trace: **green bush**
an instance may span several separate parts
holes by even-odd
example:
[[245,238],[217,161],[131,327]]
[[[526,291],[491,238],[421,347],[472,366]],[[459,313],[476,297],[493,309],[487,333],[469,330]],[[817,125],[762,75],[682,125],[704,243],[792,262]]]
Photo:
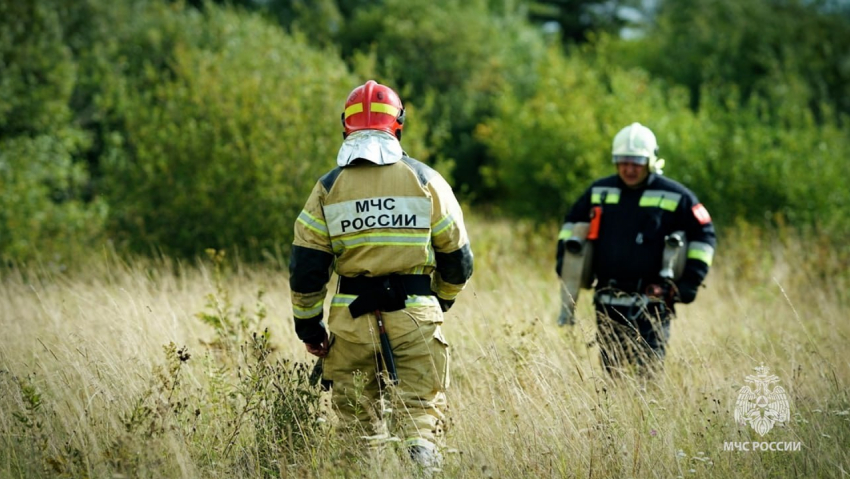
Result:
[[54,10],[55,2],[48,0],[30,2],[0,2],[0,138],[37,133],[47,133],[50,129],[63,126],[70,116],[68,103],[75,81],[76,67],[69,48],[64,44],[61,19]]
[[78,70],[71,49],[65,44],[63,19],[57,11],[59,3],[51,0],[40,0],[32,2],[0,2],[0,259],[7,261],[26,261],[38,259],[62,264],[85,247],[90,247],[100,234],[106,209],[104,202],[88,200],[90,185],[85,165],[77,160],[90,143],[88,135],[73,123],[70,105]]
[[87,175],[82,165],[72,161],[72,156],[83,139],[78,132],[71,132],[65,137],[43,135],[32,138],[22,136],[0,142],[0,259],[18,261],[41,260],[63,266],[69,258],[91,246],[100,236],[107,207],[102,201],[86,202],[79,200],[87,183]]
[[655,23],[646,23],[645,36],[630,40],[594,33],[589,44],[566,52],[547,48],[543,33],[526,22],[526,2],[396,0],[345,2],[234,1],[240,10],[220,6],[221,2],[141,0],[132,2],[37,0],[0,3],[0,259],[68,258],[108,237],[131,250],[192,256],[206,248],[239,249],[244,257],[287,248],[294,219],[318,176],[331,167],[340,141],[339,114],[347,92],[371,77],[400,91],[409,119],[403,144],[408,152],[452,177],[461,197],[517,215],[546,220],[560,217],[593,178],[613,173],[609,143],[619,129],[635,120],[651,127],[658,137],[667,175],[694,189],[719,224],[788,224],[840,236],[850,230],[850,191],[840,182],[850,174],[847,94],[846,19],[813,4],[785,1],[666,1]]
[[348,22],[339,41],[345,55],[350,56],[353,51],[374,52],[377,60],[377,70],[399,88],[404,100],[421,108],[422,115],[414,121],[428,125],[427,142],[436,162],[454,163],[453,178],[467,198],[487,198],[492,194],[480,180],[479,168],[487,162],[484,147],[473,135],[476,126],[493,113],[496,101],[508,87],[518,95],[529,95],[537,88],[536,66],[545,59],[545,45],[541,34],[528,24],[521,9],[505,7],[500,12],[482,0],[461,2],[456,0],[425,1],[387,0],[378,5],[359,10]]
[[783,103],[783,97],[774,97],[777,88],[788,84],[776,75],[786,73],[798,76],[804,94],[810,97],[809,108],[818,111],[822,103],[831,104],[833,113],[850,114],[850,72],[846,45],[850,42],[850,17],[831,2],[803,2],[795,0],[667,0],[662,2],[656,20],[639,41],[620,43],[628,51],[619,60],[630,65],[639,65],[653,75],[688,87],[693,95],[693,107],[702,104],[700,94],[703,86],[712,83],[734,85],[741,91],[740,100],[747,101],[752,96],[771,97],[772,106]]
[[[828,234],[850,231],[850,193],[841,183],[850,173],[850,164],[843,160],[850,154],[850,137],[846,128],[827,119],[817,123],[798,80],[789,74],[776,83],[776,99],[785,92],[783,103],[757,95],[743,102],[733,86],[705,86],[700,93],[701,102],[697,114],[689,108],[690,98],[686,90],[651,78],[644,70],[619,68],[606,53],[608,39],[602,38],[594,48],[564,56],[554,50],[539,74],[541,81],[539,93],[526,101],[507,94],[500,101],[498,115],[478,128],[477,134],[495,160],[495,165],[484,173],[493,188],[503,192],[497,204],[505,212],[542,219],[560,218],[593,178],[615,173],[610,161],[611,140],[618,130],[636,120],[653,129],[659,140],[661,157],[666,159],[665,175],[685,184],[696,193],[720,225],[733,225],[738,219],[757,224],[793,224],[802,229],[817,229]],[[820,111],[829,112],[829,105],[821,105]]]
[[157,53],[147,57],[136,57],[129,73],[137,75],[127,96],[120,141],[104,165],[104,183],[111,206],[110,229],[122,243],[138,251],[156,247],[170,254],[193,255],[207,248],[240,248],[245,254],[274,249],[291,240],[293,222],[318,176],[333,166],[340,139],[339,113],[347,93],[357,84],[334,52],[313,49],[300,38],[290,36],[258,17],[208,6],[203,12],[155,9],[146,20],[140,21],[124,49],[144,53],[151,43]]
[[734,220],[743,220],[757,224],[790,224],[804,231],[815,229],[822,233],[838,235],[850,231],[850,193],[843,185],[843,179],[850,175],[850,165],[844,160],[850,153],[850,136],[847,129],[830,122],[818,125],[802,99],[789,93],[778,111],[760,97],[753,97],[741,107],[736,95],[704,87],[700,111],[694,123],[673,125],[672,132],[660,131],[659,142],[668,141],[670,157],[686,159],[682,166],[680,179],[692,186],[720,223],[732,224]]
[[501,98],[497,115],[477,129],[478,139],[488,146],[488,153],[495,158],[494,166],[483,171],[492,189],[502,191],[497,204],[505,212],[541,219],[559,218],[594,178],[615,173],[611,161],[611,142],[616,132],[636,120],[658,131],[664,131],[665,126],[688,120],[692,115],[687,108],[684,92],[674,89],[667,91],[641,71],[612,67],[606,72],[578,55],[564,57],[560,51],[553,49],[537,74],[541,79],[537,94],[525,101],[507,93]]

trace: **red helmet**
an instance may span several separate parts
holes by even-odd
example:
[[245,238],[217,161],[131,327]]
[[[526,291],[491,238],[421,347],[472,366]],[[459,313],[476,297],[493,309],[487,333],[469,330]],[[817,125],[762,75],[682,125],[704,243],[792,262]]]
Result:
[[363,85],[356,88],[349,94],[341,117],[344,129],[343,137],[347,137],[351,132],[370,129],[384,131],[394,135],[400,140],[404,121],[404,108],[397,94],[389,87],[380,84],[370,79]]

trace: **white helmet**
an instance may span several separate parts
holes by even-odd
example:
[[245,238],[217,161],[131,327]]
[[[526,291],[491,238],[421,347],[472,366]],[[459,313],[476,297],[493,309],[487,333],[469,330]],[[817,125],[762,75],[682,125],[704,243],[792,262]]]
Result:
[[612,149],[613,159],[613,163],[628,162],[636,163],[642,165],[649,164],[649,170],[661,175],[665,160],[657,158],[658,152],[658,146],[656,138],[651,130],[637,122],[635,122],[619,131],[614,137]]

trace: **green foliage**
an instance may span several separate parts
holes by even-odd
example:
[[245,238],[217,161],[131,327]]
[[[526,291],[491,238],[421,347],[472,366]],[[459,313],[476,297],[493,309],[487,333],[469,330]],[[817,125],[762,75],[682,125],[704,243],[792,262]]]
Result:
[[531,99],[522,101],[509,94],[501,98],[499,115],[478,128],[478,134],[496,160],[495,168],[485,170],[488,182],[505,193],[500,204],[508,212],[542,219],[560,217],[594,177],[616,173],[609,160],[611,140],[619,129],[636,120],[653,129],[659,140],[661,157],[666,159],[665,175],[684,183],[698,195],[720,225],[731,225],[738,218],[758,224],[792,223],[804,229],[838,233],[849,229],[850,195],[840,182],[850,174],[850,166],[840,159],[850,154],[847,128],[832,120],[830,106],[822,105],[820,111],[827,113],[819,125],[810,109],[800,81],[789,75],[773,89],[784,94],[782,104],[757,94],[743,103],[734,89],[703,87],[698,114],[689,109],[689,95],[682,88],[673,88],[638,69],[623,69],[610,56],[610,38],[601,37],[593,47],[563,57],[554,51],[540,74],[544,87]]
[[[240,462],[244,456],[256,458],[255,473],[263,477],[279,477],[281,461],[287,464],[295,462],[317,444],[325,430],[318,420],[324,412],[321,403],[321,391],[310,383],[308,364],[287,359],[273,359],[276,348],[271,341],[271,334],[267,328],[259,332],[266,317],[266,307],[262,300],[263,290],[258,291],[254,312],[248,311],[243,305],[233,306],[230,293],[224,285],[225,266],[223,253],[210,250],[206,252],[214,264],[214,279],[216,291],[207,295],[206,310],[194,315],[215,330],[215,340],[203,343],[212,354],[206,367],[211,374],[210,388],[200,392],[198,411],[205,410],[225,420],[227,425],[211,446],[224,458]],[[235,401],[223,406],[218,399],[219,395],[231,396]],[[244,450],[242,444],[247,441],[256,449]],[[252,432],[253,441],[239,439]],[[216,411],[215,406],[224,408]]]
[[63,26],[58,15],[54,10],[58,2],[45,0],[32,2],[0,2],[0,85],[0,139],[30,133],[46,133],[52,128],[64,126],[70,114],[68,103],[74,84],[76,69],[69,49],[62,39]]
[[[252,254],[290,240],[292,223],[307,194],[321,173],[331,168],[339,142],[338,118],[341,101],[354,83],[341,62],[328,53],[310,48],[302,39],[287,36],[260,18],[209,7],[202,16],[191,11],[155,10],[148,19],[141,20],[123,48],[132,52],[151,51],[150,56],[134,59],[134,88],[128,92],[120,147],[104,166],[104,186],[111,205],[110,228],[121,242],[138,251],[157,246],[169,254],[193,255],[208,247],[237,248]],[[133,41],[155,48],[140,48]]]
[[499,114],[478,128],[477,134],[495,160],[494,167],[484,170],[491,187],[502,192],[500,204],[506,212],[542,219],[562,216],[568,207],[589,184],[592,179],[615,172],[610,160],[611,140],[619,129],[637,120],[661,132],[666,125],[676,124],[691,116],[685,105],[685,95],[677,89],[665,90],[642,71],[617,68],[595,68],[588,60],[577,54],[565,58],[558,50],[551,50],[547,62],[540,67],[541,85],[536,95],[524,101],[509,94],[502,97],[499,104]]
[[[704,88],[702,96],[705,100],[693,124],[670,125],[670,132],[661,131],[659,137],[662,146],[667,145],[671,164],[670,172],[676,171],[683,182],[690,184],[721,224],[731,225],[737,219],[759,224],[792,224],[804,231],[817,230],[824,234],[837,233],[850,229],[850,194],[843,184],[843,180],[850,172],[850,165],[840,159],[850,154],[850,142],[845,128],[829,123],[818,126],[803,100],[790,94],[778,112],[773,113],[765,100],[756,98],[739,107],[737,99]],[[676,167],[677,158],[688,159]]]
[[103,201],[85,202],[80,199],[85,193],[88,177],[82,164],[73,162],[73,156],[86,141],[79,131],[65,130],[52,135],[22,136],[0,141],[0,259],[20,261],[39,259],[47,262],[60,261],[91,246],[100,235],[107,208]]
[[89,138],[85,133],[72,124],[69,104],[76,79],[77,69],[70,50],[63,40],[63,23],[56,11],[58,1],[44,0],[35,2],[3,2],[0,6],[0,259],[22,261],[37,259],[48,261],[66,258],[89,246],[99,236],[106,209],[104,202],[87,202],[88,177],[85,166],[76,161],[76,156],[88,146]]
[[[132,2],[35,0],[0,4],[0,258],[6,262],[41,260],[63,265],[108,238],[121,251],[161,252],[187,258],[208,248],[237,250],[250,260],[287,249],[294,219],[315,180],[331,166],[340,141],[338,117],[345,95],[371,77],[398,89],[408,110],[404,149],[452,178],[462,198],[494,206],[495,210],[542,219],[558,218],[592,178],[614,172],[607,160],[611,137],[624,125],[638,120],[657,132],[668,175],[694,189],[720,223],[790,223],[804,229],[845,232],[849,198],[839,180],[847,175],[850,86],[848,17],[831,3],[787,0],[664,1],[653,20],[642,24],[643,36],[629,40],[595,31],[615,28],[623,18],[622,2],[576,2],[359,0],[355,2],[289,0],[216,2],[143,0]],[[565,52],[546,48],[546,34],[526,19],[559,18],[576,9],[596,15],[588,43]]]
[[262,321],[266,318],[266,308],[262,299],[264,294],[263,290],[258,291],[256,303],[255,314],[250,314],[242,304],[236,309],[233,304],[229,292],[224,286],[223,279],[226,268],[225,259],[226,253],[221,250],[208,249],[206,252],[214,267],[214,276],[215,292],[206,295],[206,311],[196,313],[195,317],[215,330],[215,339],[207,344],[213,349],[220,350],[236,349],[249,336],[248,332],[257,329]]
[[428,124],[427,144],[434,150],[435,160],[451,161],[455,166],[454,179],[469,197],[487,197],[477,169],[487,161],[482,145],[472,136],[476,125],[493,112],[496,99],[509,87],[519,94],[529,94],[536,86],[535,68],[545,57],[544,40],[525,20],[520,12],[514,8],[499,14],[492,12],[485,1],[464,2],[444,0],[438,2],[422,1],[388,0],[379,5],[359,10],[349,22],[340,40],[344,56],[356,51],[374,51],[378,61],[378,71],[400,90],[403,101],[419,106],[429,105],[421,110],[422,115],[410,118],[411,123]]
[[[54,420],[56,413],[51,404],[47,403],[42,384],[34,372],[24,378],[10,377],[19,395],[18,410],[11,410],[11,416],[14,420],[10,426],[4,424],[0,429],[3,433],[4,454],[21,455],[35,460],[15,464],[17,472],[23,477],[75,477],[86,478],[90,477],[86,469],[87,454],[81,447],[75,432],[71,432],[68,439],[62,443],[65,434],[60,434],[63,438],[57,440]],[[0,387],[2,385],[6,370],[0,370]]]
[[555,22],[558,26],[561,39],[567,45],[586,42],[594,32],[603,32],[616,33],[621,28],[625,27],[628,23],[622,14],[623,7],[633,7],[638,6],[640,2],[632,0],[602,1],[586,0],[539,0],[529,2],[529,20],[539,23]]
[[769,98],[772,106],[782,105],[784,95],[781,90],[788,84],[786,75],[799,76],[810,107],[817,112],[822,104],[833,104],[834,113],[850,113],[850,58],[846,46],[850,41],[850,17],[826,8],[823,2],[803,2],[796,0],[713,0],[709,1],[667,0],[661,3],[656,25],[648,29],[643,39],[623,47],[629,52],[620,59],[631,65],[640,65],[652,74],[688,86],[693,96],[693,106],[700,104],[701,89],[708,83],[734,85],[741,92],[741,101],[746,101],[753,95]]

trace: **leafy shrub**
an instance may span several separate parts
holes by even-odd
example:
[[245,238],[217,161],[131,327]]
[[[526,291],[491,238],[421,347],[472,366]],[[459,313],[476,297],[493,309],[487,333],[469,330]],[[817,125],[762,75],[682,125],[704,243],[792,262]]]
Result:
[[640,70],[625,70],[614,67],[607,70],[594,65],[579,55],[564,57],[560,51],[552,50],[538,73],[541,82],[535,95],[525,100],[509,94],[500,98],[498,114],[478,128],[477,134],[495,160],[493,168],[484,169],[484,175],[491,187],[502,192],[497,203],[502,210],[510,213],[542,219],[559,218],[594,178],[615,173],[611,160],[611,142],[616,132],[636,120],[657,131],[690,116],[682,92],[677,90],[666,91]]
[[[610,162],[610,142],[618,130],[636,120],[651,128],[658,138],[661,156],[666,159],[665,174],[691,188],[708,207],[717,223],[731,226],[737,219],[762,225],[786,222],[804,229],[816,228],[827,234],[850,230],[850,193],[839,183],[850,174],[850,167],[844,159],[850,152],[847,127],[829,120],[830,113],[819,123],[807,105],[807,98],[794,75],[788,75],[774,88],[786,94],[782,103],[757,95],[743,102],[734,87],[706,85],[702,90],[700,108],[695,114],[689,107],[690,95],[682,88],[670,87],[639,69],[623,69],[609,56],[607,39],[603,38],[593,48],[564,57],[554,51],[540,73],[541,87],[536,95],[526,101],[509,94],[500,99],[498,115],[477,128],[478,138],[488,146],[488,153],[496,158],[494,168],[483,171],[491,186],[503,192],[497,204],[503,211],[543,219],[559,218],[593,178],[616,173]],[[828,105],[822,105],[819,111],[830,112]]]
[[55,12],[56,2],[45,0],[33,2],[5,2],[0,5],[0,132],[0,259],[6,261],[59,260],[60,264],[99,237],[106,209],[104,203],[85,201],[90,183],[85,166],[76,160],[79,153],[87,147],[89,139],[85,133],[71,124],[71,110],[69,104],[74,87],[77,69],[70,50],[64,43],[61,17]]
[[70,116],[68,102],[74,85],[76,68],[70,51],[63,41],[63,28],[60,18],[54,10],[56,2],[44,0],[32,2],[3,2],[0,6],[0,79],[0,139],[31,133],[46,133],[52,128],[63,126]]
[[483,146],[473,135],[476,126],[494,111],[495,102],[507,87],[519,95],[528,95],[537,87],[536,66],[546,58],[543,37],[527,23],[521,10],[505,7],[501,13],[484,1],[461,2],[454,0],[426,1],[389,0],[371,7],[358,10],[347,24],[340,41],[344,54],[350,56],[353,51],[374,52],[377,59],[377,70],[400,88],[403,99],[421,108],[421,114],[414,122],[428,125],[427,142],[435,161],[454,164],[453,178],[467,197],[487,198],[491,193],[480,180],[478,168],[487,161]]
[[100,236],[107,206],[101,201],[86,203],[80,200],[87,182],[87,176],[83,166],[72,161],[72,154],[83,139],[78,132],[68,132],[69,137],[61,138],[45,135],[32,138],[20,137],[0,142],[0,258],[7,260],[25,261],[35,259],[60,262],[88,247]]
[[331,52],[315,50],[298,38],[289,36],[260,18],[208,6],[203,15],[190,11],[153,10],[153,17],[141,22],[125,49],[144,52],[142,45],[153,42],[162,53],[135,59],[138,77],[128,95],[121,141],[104,166],[104,183],[111,205],[110,228],[122,242],[139,251],[155,246],[170,254],[193,255],[208,247],[241,249],[244,253],[274,248],[290,240],[293,221],[319,175],[332,167],[340,139],[339,115],[344,98],[357,83]]

